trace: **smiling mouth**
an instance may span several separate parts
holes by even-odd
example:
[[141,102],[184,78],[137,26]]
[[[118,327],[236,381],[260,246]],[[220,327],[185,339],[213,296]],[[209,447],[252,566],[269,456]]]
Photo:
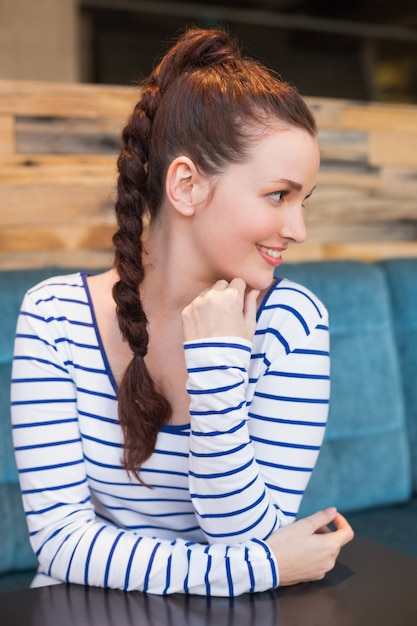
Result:
[[270,248],[257,244],[257,247],[260,251],[274,259],[280,259],[281,257],[281,251],[279,250]]

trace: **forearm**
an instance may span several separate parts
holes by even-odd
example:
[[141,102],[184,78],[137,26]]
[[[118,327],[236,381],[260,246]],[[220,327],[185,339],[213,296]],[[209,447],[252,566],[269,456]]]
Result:
[[[125,591],[137,590],[157,594],[187,593],[202,595],[233,596],[249,592],[262,591],[278,585],[276,564],[266,544],[251,542],[237,546],[214,545],[208,546],[187,542],[181,539],[171,541],[139,536],[93,520],[87,521],[81,518],[66,525],[63,519],[60,525],[51,525],[32,539],[34,546],[41,540],[43,545],[38,551],[38,557],[43,571],[57,580],[80,584],[121,589]],[[46,533],[52,538],[45,542]]]
[[246,541],[254,537],[265,538],[273,531],[277,524],[277,514],[268,494],[258,467],[249,433],[247,407],[245,395],[248,377],[247,373],[250,356],[250,343],[236,338],[222,338],[217,341],[186,344],[186,355],[189,374],[188,389],[191,400],[190,412],[191,417],[190,466],[189,484],[192,500],[201,527],[209,542]]
[[[209,541],[247,540],[252,537],[266,538],[277,527],[294,521],[321,447],[327,419],[329,396],[329,372],[328,329],[320,326],[309,334],[306,340],[292,351],[274,352],[274,347],[266,354],[257,351],[260,341],[255,346],[254,354],[261,355],[263,359],[254,359],[251,365],[242,357],[244,351],[235,350],[235,360],[232,356],[233,348],[208,348],[190,350],[187,356],[190,372],[192,428],[190,466],[190,489],[199,521]],[[206,360],[211,364],[209,369],[201,366]],[[251,376],[248,390],[248,369]]]

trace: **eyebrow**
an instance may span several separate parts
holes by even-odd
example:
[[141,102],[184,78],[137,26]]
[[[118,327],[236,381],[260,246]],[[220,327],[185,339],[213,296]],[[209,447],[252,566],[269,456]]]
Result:
[[281,179],[283,183],[284,182],[287,183],[289,186],[298,191],[301,191],[302,187],[302,185],[292,180],[288,179]]
[[[290,179],[289,179],[282,178],[271,182],[276,183],[284,183],[288,184],[291,188],[297,191],[301,191],[302,190],[302,186],[301,184]],[[307,199],[313,192],[316,188],[316,184],[306,196]]]

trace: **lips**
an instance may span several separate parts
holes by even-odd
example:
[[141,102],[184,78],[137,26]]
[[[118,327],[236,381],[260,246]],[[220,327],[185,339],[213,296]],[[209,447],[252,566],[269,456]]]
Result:
[[272,248],[267,247],[259,244],[255,244],[261,256],[270,266],[275,267],[281,264],[282,260],[282,256],[281,255],[282,249]]
[[281,251],[277,249],[269,248],[266,247],[258,244],[257,247],[261,252],[271,257],[276,260],[281,258]]

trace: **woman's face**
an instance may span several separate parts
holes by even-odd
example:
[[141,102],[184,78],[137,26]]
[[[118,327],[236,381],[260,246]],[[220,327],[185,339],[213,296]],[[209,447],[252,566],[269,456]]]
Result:
[[193,233],[198,269],[201,278],[210,284],[221,278],[228,280],[239,276],[252,288],[265,289],[272,283],[274,269],[281,263],[281,255],[290,243],[301,243],[306,237],[303,203],[315,187],[319,166],[319,152],[317,140],[306,131],[295,127],[270,131],[254,144],[249,157],[245,162],[231,165],[219,176],[209,200],[197,208],[194,216]]

